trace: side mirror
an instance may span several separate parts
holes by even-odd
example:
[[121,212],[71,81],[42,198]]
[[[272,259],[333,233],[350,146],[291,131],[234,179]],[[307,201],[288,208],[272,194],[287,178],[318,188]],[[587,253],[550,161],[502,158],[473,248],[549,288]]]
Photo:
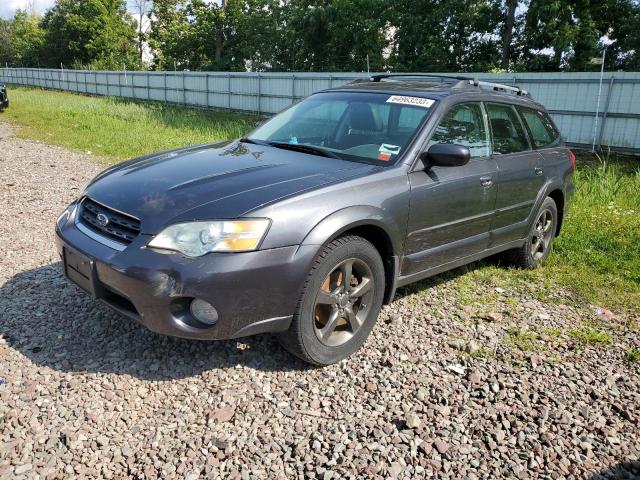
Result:
[[470,159],[470,152],[468,148],[464,146],[455,144],[442,144],[433,144],[422,156],[426,166],[442,166],[446,167],[453,166],[462,166],[468,163]]

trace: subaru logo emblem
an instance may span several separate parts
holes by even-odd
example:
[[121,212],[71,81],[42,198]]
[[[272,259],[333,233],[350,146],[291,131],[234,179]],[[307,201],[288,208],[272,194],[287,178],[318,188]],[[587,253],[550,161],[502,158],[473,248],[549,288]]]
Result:
[[108,216],[102,213],[99,213],[96,217],[96,219],[99,225],[103,227],[107,226],[108,222],[109,224],[109,220]]

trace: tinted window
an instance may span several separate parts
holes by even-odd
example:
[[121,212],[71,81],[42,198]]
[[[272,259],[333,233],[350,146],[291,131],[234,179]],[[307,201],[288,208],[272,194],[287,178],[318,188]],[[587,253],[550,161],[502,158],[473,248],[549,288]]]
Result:
[[533,109],[517,107],[530,132],[536,147],[541,148],[553,144],[557,139],[559,135],[553,124],[548,116],[542,112]]
[[493,136],[493,151],[497,154],[506,154],[524,151],[529,149],[527,137],[516,113],[512,106],[508,105],[489,104],[487,108]]
[[479,103],[468,103],[454,106],[445,116],[440,122],[431,138],[429,145],[440,143],[455,144],[462,145],[468,147],[472,157],[480,157],[489,155],[489,142],[481,107]]

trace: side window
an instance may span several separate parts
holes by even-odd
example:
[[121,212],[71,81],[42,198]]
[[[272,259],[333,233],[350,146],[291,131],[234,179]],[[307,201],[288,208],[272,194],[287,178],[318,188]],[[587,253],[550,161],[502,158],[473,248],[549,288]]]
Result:
[[556,131],[548,116],[543,116],[542,112],[532,109],[521,107],[517,107],[530,132],[536,148],[541,148],[552,144],[556,141],[558,136]]
[[483,116],[482,109],[479,103],[466,103],[453,106],[440,122],[436,128],[431,138],[428,146],[439,143],[457,144],[468,147],[472,158],[487,156],[490,154],[488,135]]
[[513,107],[509,105],[495,104],[488,104],[487,106],[489,119],[493,136],[493,150],[495,154],[509,154],[529,150],[529,146],[526,134]]

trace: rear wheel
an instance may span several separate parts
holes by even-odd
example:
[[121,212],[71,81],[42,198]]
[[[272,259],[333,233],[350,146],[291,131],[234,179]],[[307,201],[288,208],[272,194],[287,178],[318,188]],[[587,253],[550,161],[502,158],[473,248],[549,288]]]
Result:
[[558,222],[558,216],[557,207],[554,200],[547,196],[536,214],[535,220],[530,231],[526,243],[520,248],[510,252],[512,262],[517,266],[524,268],[533,269],[546,260],[550,253]]
[[362,346],[374,326],[382,305],[385,283],[384,269],[381,257],[373,245],[361,237],[353,236],[345,236],[335,240],[323,248],[315,262],[306,282],[289,330],[279,335],[280,342],[285,349],[304,360],[315,365],[328,365],[344,359]]

